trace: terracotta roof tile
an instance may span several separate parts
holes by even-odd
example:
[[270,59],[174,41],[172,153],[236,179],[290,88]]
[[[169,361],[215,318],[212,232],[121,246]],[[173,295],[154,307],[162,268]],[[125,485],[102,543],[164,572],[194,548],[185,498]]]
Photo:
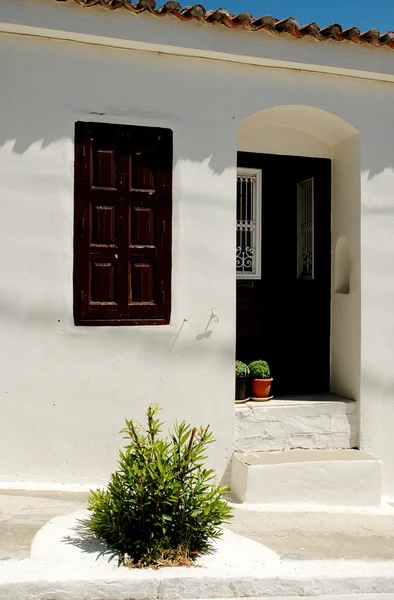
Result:
[[124,8],[135,14],[147,11],[158,17],[172,15],[182,21],[196,20],[204,23],[221,24],[229,28],[242,28],[252,31],[266,30],[274,34],[287,33],[296,38],[312,37],[319,40],[331,39],[337,41],[345,40],[360,44],[365,44],[377,47],[387,46],[394,49],[394,31],[382,34],[375,28],[362,33],[356,26],[343,30],[340,24],[333,24],[321,29],[318,24],[314,22],[301,26],[295,18],[291,17],[281,20],[276,19],[269,15],[253,18],[251,14],[245,12],[238,14],[232,14],[222,8],[207,11],[202,4],[183,7],[175,0],[168,0],[162,7],[156,7],[156,0],[139,0],[133,3],[132,0],[55,0],[59,2],[75,2],[83,7],[101,6],[109,10]]

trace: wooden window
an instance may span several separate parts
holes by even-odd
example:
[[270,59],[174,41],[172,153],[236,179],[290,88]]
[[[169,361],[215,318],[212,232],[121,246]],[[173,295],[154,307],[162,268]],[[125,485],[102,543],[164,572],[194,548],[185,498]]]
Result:
[[76,126],[75,161],[74,228],[74,320],[76,325],[160,325],[169,323],[171,307],[171,240],[172,218],[172,132],[166,129],[78,122]]

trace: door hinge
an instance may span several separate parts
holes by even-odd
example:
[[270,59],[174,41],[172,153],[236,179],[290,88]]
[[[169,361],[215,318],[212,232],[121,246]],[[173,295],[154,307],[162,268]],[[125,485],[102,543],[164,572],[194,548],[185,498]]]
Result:
[[161,291],[160,298],[160,304],[164,304],[165,298],[165,292],[163,291]]
[[161,226],[161,236],[163,236],[165,232],[166,226],[166,222],[164,221],[162,221]]
[[84,291],[81,291],[79,295],[79,301],[82,305],[84,302],[84,300],[85,296]]

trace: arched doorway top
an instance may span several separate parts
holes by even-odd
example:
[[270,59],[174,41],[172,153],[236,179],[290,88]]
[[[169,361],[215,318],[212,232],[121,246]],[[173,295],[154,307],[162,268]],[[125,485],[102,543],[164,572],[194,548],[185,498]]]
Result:
[[293,105],[282,105],[271,107],[247,117],[240,122],[238,128],[239,133],[252,129],[268,127],[277,127],[289,129],[294,131],[316,137],[328,145],[332,147],[358,134],[358,130],[349,123],[331,112],[313,106]]

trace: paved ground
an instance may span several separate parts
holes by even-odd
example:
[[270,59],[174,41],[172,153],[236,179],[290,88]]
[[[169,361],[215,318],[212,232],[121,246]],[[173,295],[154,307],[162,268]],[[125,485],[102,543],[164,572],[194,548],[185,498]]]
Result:
[[[260,542],[267,546],[287,559],[355,559],[394,560],[394,515],[370,515],[323,513],[256,512],[234,509],[234,518],[230,526],[233,531]],[[21,558],[29,558],[30,544],[37,531],[51,518],[85,508],[87,495],[62,492],[18,492],[0,491],[0,559]]]
[[50,492],[0,491],[0,560],[11,558],[28,558],[30,554],[30,548],[31,542],[38,530],[54,517],[85,508],[87,495],[62,492]]
[[234,509],[234,520],[231,527],[234,531],[258,541],[272,549],[286,559],[361,559],[394,560],[394,515],[317,513],[256,512]]

